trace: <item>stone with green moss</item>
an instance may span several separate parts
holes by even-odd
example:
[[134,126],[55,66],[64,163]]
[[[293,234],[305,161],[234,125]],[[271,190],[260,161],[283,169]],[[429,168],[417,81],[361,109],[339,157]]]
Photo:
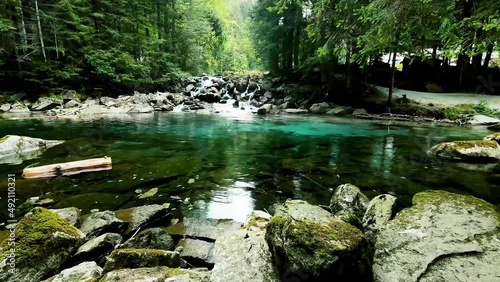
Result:
[[126,269],[116,270],[106,273],[100,281],[101,282],[130,281],[155,281],[184,282],[210,282],[210,276],[208,271],[200,269],[186,269],[163,267],[152,267],[150,268],[142,268]]
[[381,228],[392,218],[395,213],[396,206],[396,202],[397,198],[391,195],[387,194],[383,194],[375,197],[369,202],[367,209],[364,216],[362,220],[365,235],[371,242],[375,242],[378,233]]
[[496,281],[500,275],[500,268],[491,266],[497,265],[500,260],[500,215],[493,205],[475,197],[442,191],[429,191],[416,194],[413,198],[413,206],[398,213],[395,218],[383,226],[377,238],[373,269],[375,281]]
[[500,144],[500,132],[496,132],[496,133],[491,134],[483,138],[485,139],[482,140],[489,140],[494,141]]
[[448,159],[454,160],[476,162],[498,162],[500,159],[500,145],[496,141],[490,140],[473,140],[471,141],[463,141],[447,142],[436,145],[429,150],[428,154],[434,155]]
[[68,269],[63,270],[58,274],[42,282],[97,282],[102,274],[102,268],[97,265],[94,261],[86,261],[88,262],[83,262],[75,266]]
[[359,188],[353,185],[348,183],[349,184],[343,184],[337,187],[331,199],[330,204],[330,208],[333,214],[342,211],[346,211],[353,214],[359,218],[359,219],[363,218],[365,212],[369,202],[369,199],[361,192]]
[[108,272],[112,270],[131,268],[166,266],[175,268],[180,266],[180,255],[176,252],[153,249],[116,249],[107,258],[104,268],[104,272]]
[[371,278],[371,253],[368,242],[361,231],[353,226],[338,219],[320,207],[313,206],[303,201],[287,201],[276,213],[267,226],[266,238],[278,268],[283,275],[296,275],[300,277],[308,277],[306,281],[331,281],[338,279],[345,281],[357,279],[367,280]]
[[[55,213],[41,207],[37,207],[23,217],[16,226],[15,235],[16,235],[15,248],[15,261],[16,281],[25,282],[38,281],[57,271],[68,257],[72,254],[75,249],[82,242],[85,235]],[[11,247],[7,238],[0,246],[0,269],[2,269],[0,276],[0,281],[11,281],[12,275],[8,271],[11,261]]]

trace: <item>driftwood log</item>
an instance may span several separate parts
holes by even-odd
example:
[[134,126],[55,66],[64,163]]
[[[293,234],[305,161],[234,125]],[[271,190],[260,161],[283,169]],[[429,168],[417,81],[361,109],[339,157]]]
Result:
[[98,158],[78,161],[63,163],[49,165],[29,168],[24,168],[22,177],[27,178],[43,178],[59,176],[68,176],[88,172],[94,172],[99,171],[108,170],[112,169],[112,160],[108,156],[103,158]]

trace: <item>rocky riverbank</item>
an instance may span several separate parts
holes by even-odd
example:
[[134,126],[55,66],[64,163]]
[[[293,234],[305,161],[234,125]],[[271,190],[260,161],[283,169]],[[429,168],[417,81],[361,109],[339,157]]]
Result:
[[[315,206],[300,200],[289,200],[274,207],[272,215],[262,211],[253,211],[245,223],[225,220],[185,218],[181,220],[173,219],[168,205],[150,205],[115,211],[94,211],[83,216],[77,208],[51,210],[36,206],[16,224],[6,227],[15,234],[15,250],[11,251],[8,237],[0,246],[0,281],[209,281],[329,281],[333,279],[345,281],[455,281],[495,281],[500,274],[500,270],[494,266],[500,258],[500,215],[493,206],[478,198],[441,191],[420,192],[413,197],[413,205],[398,212],[398,200],[392,195],[380,195],[370,200],[354,185],[344,184],[336,188],[328,207]],[[10,270],[15,265],[15,277]]]
[[[396,105],[390,110],[380,104],[369,97],[360,102],[357,108],[329,102],[328,91],[318,86],[291,84],[283,81],[279,78],[270,78],[259,76],[227,77],[219,77],[203,76],[182,80],[168,92],[144,93],[135,92],[131,95],[124,95],[116,97],[103,96],[92,98],[81,95],[72,90],[64,91],[58,95],[53,95],[49,97],[42,97],[32,102],[23,99],[24,95],[13,95],[5,100],[9,102],[0,105],[0,113],[25,117],[44,118],[91,118],[101,115],[150,113],[162,111],[169,112],[193,112],[205,114],[216,114],[228,112],[235,114],[245,113],[263,115],[300,114],[307,114],[341,116],[349,116],[367,119],[376,119],[396,121],[435,122],[458,124],[483,125],[491,125],[500,124],[500,120],[495,117],[486,116],[481,114],[471,114],[462,116],[458,119],[447,119],[445,113],[447,109],[437,107],[433,105],[422,105],[404,97],[395,100]],[[376,96],[380,92],[376,87],[372,87],[372,94]]]

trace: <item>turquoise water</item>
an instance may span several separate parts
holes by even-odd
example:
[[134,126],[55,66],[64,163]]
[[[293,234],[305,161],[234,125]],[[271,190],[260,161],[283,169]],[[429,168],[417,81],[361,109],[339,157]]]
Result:
[[[268,209],[275,203],[291,198],[304,199],[315,204],[328,205],[333,189],[338,185],[349,182],[358,186],[370,197],[383,193],[390,193],[399,197],[402,206],[408,205],[415,193],[429,189],[439,189],[475,195],[497,205],[500,203],[500,170],[498,166],[479,165],[473,166],[447,162],[427,157],[425,151],[438,142],[481,138],[490,133],[487,129],[429,125],[398,125],[361,120],[314,117],[226,117],[214,115],[177,114],[157,114],[98,119],[89,121],[55,120],[0,120],[0,136],[11,134],[41,138],[67,140],[64,144],[50,149],[36,159],[28,160],[20,164],[0,164],[0,187],[7,187],[6,175],[14,172],[17,176],[17,190],[18,206],[31,196],[42,196],[52,200],[46,207],[57,208],[77,206],[87,213],[92,209],[113,210],[151,203],[170,203],[177,216],[194,216],[243,220],[252,209]],[[51,179],[21,179],[22,169],[29,165],[42,165],[105,156],[112,157],[113,170]],[[139,199],[139,195],[152,188],[158,188],[158,193],[151,198]],[[6,221],[6,207],[0,210],[0,223]],[[6,188],[1,188],[2,208],[5,204]],[[22,207],[17,209],[20,215],[28,211],[30,207]]]

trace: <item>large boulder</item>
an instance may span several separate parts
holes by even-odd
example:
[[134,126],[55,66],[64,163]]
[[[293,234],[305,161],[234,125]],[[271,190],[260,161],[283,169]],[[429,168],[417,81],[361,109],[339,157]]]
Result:
[[353,109],[351,107],[345,106],[339,106],[332,109],[327,112],[326,113],[326,114],[331,115],[341,116],[348,115],[352,113],[353,113]]
[[69,208],[55,209],[51,209],[51,211],[57,214],[62,218],[69,222],[72,226],[78,226],[80,222],[81,212],[78,208],[72,207],[67,207]]
[[149,249],[153,249],[174,250],[175,246],[175,242],[169,233],[162,228],[149,228],[141,231],[130,239],[120,246],[120,248],[132,248]]
[[500,215],[496,210],[494,206],[472,196],[460,195],[442,191],[430,191],[416,194],[413,198],[413,206],[402,211],[392,220],[383,227],[377,238],[373,269],[374,275],[374,281],[420,281],[424,282],[439,281],[497,281],[500,276],[500,268],[496,266],[500,260]]
[[28,107],[23,103],[19,102],[15,102],[17,103],[12,104],[10,109],[9,112],[10,113],[29,113],[30,111]]
[[238,222],[228,219],[204,219],[188,218],[184,218],[182,222],[172,225],[166,228],[167,232],[173,236],[190,238],[197,239],[202,239],[210,242],[214,242],[223,235],[239,230],[242,224]]
[[361,192],[359,188],[351,184],[344,184],[337,187],[331,199],[330,204],[330,208],[333,214],[342,211],[346,211],[355,215],[360,219],[362,219],[365,213],[369,203],[369,199]]
[[175,268],[180,266],[180,260],[179,253],[170,251],[151,249],[116,249],[107,258],[104,268],[104,272],[108,272],[114,270],[128,268],[153,267],[162,266],[166,266]]
[[376,242],[376,237],[379,231],[393,216],[395,212],[396,204],[396,197],[388,194],[383,194],[375,197],[370,201],[368,205],[365,213],[362,219],[362,223],[366,237],[372,242]]
[[3,112],[8,112],[11,108],[12,107],[11,104],[7,103],[8,104],[4,104],[0,105],[0,113]]
[[320,207],[311,205],[303,201],[294,200],[285,202],[283,206],[279,208],[269,223],[265,237],[269,245],[277,266],[282,275],[290,277],[299,277],[307,281],[355,281],[359,280],[367,281],[371,276],[371,253],[368,242],[361,231],[349,224],[335,218],[328,212]]
[[62,271],[58,274],[48,279],[42,282],[96,282],[101,277],[103,269],[97,265],[95,261],[87,261],[70,268]]
[[53,99],[42,97],[36,102],[32,105],[31,110],[34,111],[45,111],[53,109],[59,106],[61,106],[62,102],[63,101],[57,101]]
[[180,254],[180,257],[191,265],[198,267],[213,266],[214,262],[213,255],[214,243],[203,240],[193,239],[186,238],[188,239],[181,239],[176,247],[182,247],[182,250]]
[[322,114],[327,113],[330,109],[331,111],[331,106],[327,103],[325,102],[321,102],[323,103],[317,103],[312,105],[309,110],[314,114]]
[[107,233],[92,239],[88,241],[78,248],[77,252],[73,255],[72,260],[74,262],[79,262],[87,260],[93,260],[97,261],[103,256],[114,250],[116,246],[122,242],[122,237],[120,234],[112,233]]
[[110,211],[105,211],[101,212],[97,212],[89,214],[83,221],[79,229],[90,238],[96,237],[106,233],[123,233],[128,227],[128,223],[124,221],[117,218],[114,212]]
[[209,272],[205,270],[172,268],[166,267],[152,267],[146,268],[123,269],[112,271],[104,275],[100,282],[132,281],[150,281],[158,282],[162,281],[175,282],[209,282]]
[[277,270],[273,263],[272,256],[265,238],[266,227],[271,217],[269,214],[261,211],[254,211],[247,220],[245,225],[245,229],[241,229],[225,234],[216,240],[213,257],[215,265],[211,272],[211,282],[239,281],[252,282],[269,282],[280,281]]
[[119,210],[115,212],[117,218],[129,223],[129,227],[125,233],[129,233],[138,229],[146,226],[151,227],[157,226],[169,221],[170,217],[167,208],[161,205],[155,204],[153,205],[148,205],[131,208],[127,209]]
[[[84,239],[85,235],[55,213],[41,207],[37,207],[23,217],[15,227],[15,249],[12,248],[12,240],[5,239],[0,246],[0,281],[13,281],[24,282],[39,281],[47,276],[55,274],[74,250]],[[13,277],[13,271],[15,271],[15,280]]]
[[8,135],[0,139],[0,163],[20,163],[24,160],[32,159],[35,158],[50,148],[58,145],[64,143],[64,141],[54,140],[45,140],[41,139],[22,136],[12,135]]
[[472,141],[463,141],[447,142],[436,145],[429,150],[428,154],[434,155],[448,159],[455,160],[475,162],[496,162],[500,160],[500,145],[496,141],[490,140],[474,140]]
[[475,125],[493,125],[499,123],[500,123],[500,119],[483,115],[473,115],[467,122],[468,124]]

